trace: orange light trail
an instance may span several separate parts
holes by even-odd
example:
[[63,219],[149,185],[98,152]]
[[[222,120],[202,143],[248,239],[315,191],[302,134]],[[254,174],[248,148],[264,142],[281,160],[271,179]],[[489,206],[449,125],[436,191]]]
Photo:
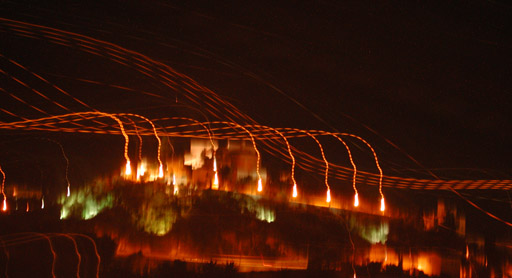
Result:
[[[59,143],[55,141],[54,142],[58,144],[60,148],[64,158],[65,158],[66,162],[66,167],[65,176],[67,184],[67,195],[65,196],[69,197],[70,195],[70,183],[68,175],[69,169],[69,160],[64,150],[63,146]],[[52,139],[51,141],[53,141]]]
[[5,184],[6,176],[0,165],[0,173],[2,173],[2,178],[1,191],[3,198],[2,212],[3,211],[7,211],[7,198],[5,192]]
[[350,149],[346,143],[345,141],[335,134],[330,133],[332,134],[331,135],[340,141],[345,147],[347,151],[349,158],[351,164],[353,168],[353,172],[352,185],[355,193],[354,198],[354,207],[358,207],[359,205],[358,190],[357,192],[356,184],[357,168],[353,160],[353,158]]
[[239,127],[249,134],[251,140],[255,151],[257,155],[257,161],[256,170],[258,178],[258,180],[257,191],[260,192],[263,190],[262,183],[262,181],[260,173],[260,159],[261,161],[260,153],[257,147],[253,134],[246,128],[236,123],[227,122],[223,122],[230,125],[235,125]]
[[55,273],[55,267],[57,256],[50,238],[46,235],[37,233],[35,233],[47,239],[48,242],[50,247],[50,250],[52,254],[53,258],[51,270],[51,274],[53,278],[56,278]]
[[292,161],[291,174],[291,178],[293,183],[292,192],[292,197],[295,198],[298,196],[297,185],[295,178],[295,167],[296,161],[294,156],[291,150],[291,147],[288,140],[287,139],[281,132],[274,128],[270,127],[267,127],[270,129],[280,135],[280,136],[284,141],[287,147],[288,152],[290,157]]
[[101,258],[98,252],[96,243],[95,242],[92,238],[84,234],[69,233],[71,234],[69,235],[82,237],[87,239],[92,243],[97,260],[96,277],[97,278],[99,278],[100,266],[101,262]]
[[79,278],[80,278],[80,273],[81,257],[76,241],[73,237],[67,234],[61,233],[60,233],[56,235],[60,235],[63,236],[71,240],[74,246],[76,257],[77,255],[77,266],[76,277]]
[[143,177],[145,170],[146,169],[142,169],[142,151],[143,141],[141,136],[138,131],[138,129],[136,123],[132,120],[128,118],[127,118],[132,124],[134,127],[135,132],[137,137],[139,141],[138,154],[138,162],[139,166],[137,168],[136,177],[138,181],[142,175]]
[[152,121],[145,117],[140,115],[128,113],[120,113],[115,115],[124,116],[131,116],[140,118],[146,121],[151,125],[154,135],[156,138],[158,142],[157,158],[159,163],[159,173],[158,177],[161,178],[164,176],[163,169],[163,164],[161,158],[161,140],[154,125]]
[[[208,137],[212,146],[212,150],[213,164],[214,179],[212,185],[212,189],[218,190],[219,188],[219,183],[217,167],[216,152],[216,148],[217,148],[214,143],[213,137],[213,133],[209,127],[208,127],[204,124],[196,120],[191,118],[179,117],[173,117],[172,119],[184,120],[191,121],[202,126],[206,131],[208,135]],[[176,191],[175,194],[176,196]]]
[[305,133],[313,139],[317,144],[319,146],[322,157],[325,163],[325,184],[327,188],[327,192],[326,201],[328,203],[332,202],[331,201],[330,187],[328,183],[329,164],[325,156],[324,150],[321,144],[317,138],[314,135],[307,131],[302,131]]
[[356,138],[361,141],[368,146],[372,153],[377,167],[379,172],[379,193],[381,197],[380,204],[380,211],[384,212],[385,210],[385,202],[384,195],[382,190],[383,172],[380,166],[378,158],[376,153],[374,149],[367,141],[360,137],[356,135],[345,133],[340,134],[343,135],[348,136]]

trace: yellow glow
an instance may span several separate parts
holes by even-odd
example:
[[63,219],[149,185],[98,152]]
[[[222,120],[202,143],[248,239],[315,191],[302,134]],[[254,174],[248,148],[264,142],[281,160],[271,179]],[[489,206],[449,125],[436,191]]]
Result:
[[126,165],[125,175],[131,175],[132,171],[131,169],[130,160],[127,160]]
[[327,190],[327,195],[326,202],[329,203],[331,202],[331,198],[330,189]]
[[293,192],[292,197],[295,198],[298,196],[297,187],[297,186],[295,183],[293,187]]
[[385,203],[384,198],[381,198],[380,212],[381,211],[385,211]]
[[172,181],[173,185],[176,185],[176,175],[173,173]]
[[215,156],[214,158],[213,167],[213,171],[216,172],[217,172],[217,164]]
[[138,168],[137,169],[137,180],[140,180],[140,177],[144,176],[146,172],[147,168],[146,170],[146,163],[143,161],[141,161]]
[[215,190],[219,189],[219,184],[218,175],[216,171],[214,174],[214,179],[212,187],[212,189],[217,189]]
[[163,178],[164,174],[163,170],[163,166],[164,165],[160,164],[159,169],[159,173],[158,177],[161,178]]
[[7,210],[7,207],[6,198],[4,198],[2,210],[5,211]]
[[262,185],[262,181],[260,177],[258,180],[258,186],[257,191],[260,192],[263,190]]
[[359,200],[357,192],[355,195],[354,203],[354,207],[358,207],[359,205]]

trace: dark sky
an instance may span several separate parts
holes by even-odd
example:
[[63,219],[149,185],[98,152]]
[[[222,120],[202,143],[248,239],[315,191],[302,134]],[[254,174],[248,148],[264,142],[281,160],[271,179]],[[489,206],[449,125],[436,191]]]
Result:
[[[147,1],[128,3],[121,1],[79,1],[64,5],[60,2],[37,4],[20,1],[1,1],[1,17],[45,25],[86,35],[117,44],[163,62],[196,80],[225,98],[262,124],[278,127],[310,128],[354,133],[368,139],[382,155],[386,167],[420,168],[385,141],[390,140],[429,169],[477,169],[491,173],[488,177],[510,178],[512,171],[511,149],[512,59],[512,6],[493,1],[377,1],[255,1],[249,2],[229,1],[194,1],[190,3]],[[46,53],[46,44],[26,44],[18,40],[7,40],[1,43],[0,53],[22,62],[60,84],[73,86],[55,74],[74,61],[73,75],[84,74],[92,79],[121,80],[128,86],[151,91],[152,85],[110,68],[94,69],[92,58],[60,59],[53,50]],[[108,97],[97,104],[108,107]],[[450,170],[454,177],[460,173],[456,170]],[[437,172],[449,176],[445,170]]]

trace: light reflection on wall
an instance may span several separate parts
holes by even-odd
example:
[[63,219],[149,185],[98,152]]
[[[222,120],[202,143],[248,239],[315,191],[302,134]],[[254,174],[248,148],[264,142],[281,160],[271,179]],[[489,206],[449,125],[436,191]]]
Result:
[[257,201],[251,197],[245,197],[240,194],[235,194],[232,196],[240,202],[240,206],[242,210],[241,213],[244,214],[244,210],[246,210],[250,213],[254,215],[258,220],[265,221],[271,223],[275,221],[275,210],[265,206]]
[[361,219],[357,219],[355,215],[351,215],[350,222],[350,226],[357,231],[360,236],[372,244],[376,244],[378,243],[385,244],[388,238],[389,230],[389,226],[388,222],[384,220],[380,220],[379,223],[368,223],[368,221],[361,221]]
[[[68,197],[64,195],[57,202],[62,205],[61,210],[60,218],[65,219],[71,216],[87,220],[94,217],[105,208],[112,208],[114,199],[112,193],[105,193],[94,190],[95,186],[87,186],[89,187],[80,188],[73,194]],[[98,183],[97,186],[101,187]]]
[[179,214],[174,208],[166,195],[161,192],[159,192],[146,198],[140,209],[133,210],[131,215],[133,224],[135,222],[136,227],[148,233],[160,236],[167,234],[171,230],[173,225],[176,221]]
[[367,254],[362,256],[358,257],[358,264],[364,264],[365,261],[380,263],[382,263],[384,269],[388,265],[398,265],[401,263],[404,270],[409,270],[411,275],[415,270],[420,271],[429,276],[441,274],[442,259],[438,252],[432,251],[402,250],[401,253],[394,248],[379,244],[373,244]]

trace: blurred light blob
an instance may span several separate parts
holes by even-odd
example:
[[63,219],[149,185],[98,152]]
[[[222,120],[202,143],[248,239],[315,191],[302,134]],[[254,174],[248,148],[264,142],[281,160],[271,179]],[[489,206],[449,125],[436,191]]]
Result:
[[62,206],[60,215],[60,219],[66,219],[72,216],[86,220],[90,219],[94,217],[100,212],[106,208],[112,208],[114,199],[111,193],[106,194],[102,193],[98,194],[94,194],[89,187],[78,189],[77,193],[69,197],[64,197],[60,198],[59,202]]
[[131,167],[130,160],[127,160],[126,164],[125,175],[131,175],[132,172]]

